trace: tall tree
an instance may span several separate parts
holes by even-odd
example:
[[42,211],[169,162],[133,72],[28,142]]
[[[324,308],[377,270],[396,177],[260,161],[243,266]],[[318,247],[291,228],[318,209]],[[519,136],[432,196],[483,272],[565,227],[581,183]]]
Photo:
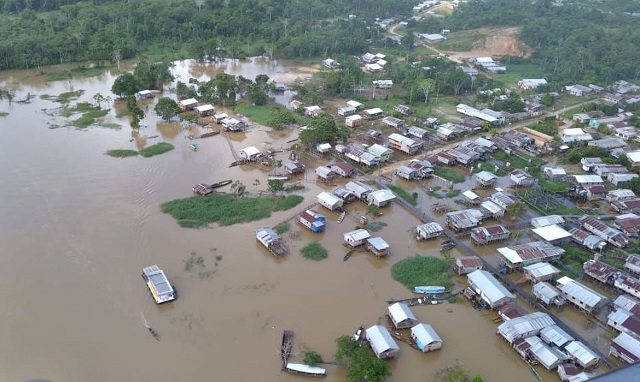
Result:
[[181,110],[177,103],[173,99],[166,97],[161,97],[158,101],[154,108],[154,110],[158,116],[160,116],[163,120],[167,121],[171,119],[177,115]]

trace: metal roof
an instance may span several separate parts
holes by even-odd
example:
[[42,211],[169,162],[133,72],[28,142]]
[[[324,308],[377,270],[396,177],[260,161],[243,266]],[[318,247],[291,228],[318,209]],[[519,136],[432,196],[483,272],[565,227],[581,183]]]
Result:
[[497,251],[508,261],[513,264],[521,263],[527,261],[531,262],[540,261],[558,256],[565,252],[562,248],[553,245],[547,242],[539,241],[517,245],[509,247],[498,248]]
[[356,195],[360,196],[364,193],[373,191],[373,188],[367,185],[357,181],[349,181],[345,186],[346,189],[353,191]]
[[574,177],[577,183],[603,183],[603,179],[600,176],[596,175],[574,175]]
[[337,204],[341,204],[343,203],[342,199],[331,193],[324,191],[319,194],[318,193],[317,199],[325,202],[331,205]]
[[390,349],[395,350],[399,350],[398,346],[385,327],[379,325],[375,325],[365,330],[367,337],[372,348],[376,354],[380,354]]
[[550,284],[546,282],[539,282],[533,285],[533,291],[540,294],[545,297],[549,300],[552,300],[557,297],[562,296],[561,292]]
[[537,335],[541,329],[556,324],[548,314],[540,312],[535,312],[509,320],[498,326],[498,332],[510,343],[519,338],[526,336]]
[[326,369],[308,365],[304,364],[292,363],[287,363],[286,368],[292,371],[315,376],[324,376],[326,372]]
[[479,179],[485,181],[489,181],[497,179],[497,176],[494,174],[488,171],[482,171],[474,175]]
[[558,363],[566,359],[568,357],[556,349],[551,348],[542,342],[539,337],[534,336],[523,339],[530,345],[528,349],[532,354],[543,366],[549,370],[554,369]]
[[578,341],[574,341],[565,346],[565,350],[572,356],[578,360],[579,364],[583,365],[587,365],[591,363],[594,359],[599,361],[599,357],[589,348],[585,345]]
[[551,225],[555,225],[564,223],[565,221],[563,217],[558,215],[547,215],[549,216],[544,216],[532,218],[531,221],[532,226],[537,227],[542,227]]
[[422,323],[411,328],[412,333],[422,344],[426,345],[430,344],[434,342],[443,342],[439,335],[434,330],[431,325]]
[[359,241],[364,240],[370,238],[370,234],[367,230],[363,229],[358,229],[353,231],[345,233],[344,234],[345,239],[348,237],[355,241]]
[[544,341],[548,343],[552,343],[556,346],[561,347],[565,344],[571,341],[575,340],[572,336],[565,332],[563,329],[556,325],[552,325],[542,329],[540,332],[540,336]]
[[244,148],[243,149],[239,151],[244,154],[248,157],[250,157],[256,155],[260,153],[260,150],[253,146],[248,147]]
[[523,269],[528,272],[536,278],[544,277],[549,275],[558,274],[561,272],[558,269],[549,263],[545,262],[541,262],[525,266]]
[[393,150],[379,144],[374,144],[367,149],[368,152],[377,156],[380,156],[394,152],[393,151]]
[[628,295],[620,295],[615,299],[613,303],[615,306],[631,312],[635,314],[640,316],[640,302],[634,298]]
[[549,225],[532,229],[532,231],[543,239],[549,241],[553,241],[562,239],[567,238],[573,235],[567,231],[563,228],[555,224]]
[[195,109],[199,112],[214,110],[214,106],[210,104],[206,104],[206,105],[197,106]]
[[380,108],[373,108],[371,109],[365,110],[364,113],[368,115],[372,115],[379,114],[383,113],[383,110]]
[[320,166],[315,169],[315,173],[318,175],[328,176],[332,174],[333,172],[334,171],[330,168],[326,166]]
[[612,341],[612,346],[616,347],[619,351],[623,351],[631,358],[635,358],[636,362],[640,359],[640,340],[638,338],[623,332]]
[[474,192],[470,190],[468,190],[464,192],[463,191],[462,195],[471,200],[475,200],[479,198],[480,198],[480,196]]
[[584,285],[565,276],[556,281],[561,285],[560,290],[566,295],[572,297],[589,307],[594,307],[601,303],[601,301],[607,299],[602,295],[592,290]]
[[392,200],[396,198],[395,194],[390,190],[384,189],[380,189],[382,190],[377,190],[370,193],[369,196],[371,198],[379,203],[384,203],[384,202]]
[[504,298],[509,298],[513,299],[516,297],[511,293],[493,276],[489,272],[482,270],[477,270],[467,275],[469,283],[473,283],[474,286],[481,291],[482,296],[492,305]]
[[412,320],[416,320],[415,316],[407,305],[403,303],[398,302],[389,306],[388,309],[389,314],[392,316],[395,322],[399,323],[407,319]]

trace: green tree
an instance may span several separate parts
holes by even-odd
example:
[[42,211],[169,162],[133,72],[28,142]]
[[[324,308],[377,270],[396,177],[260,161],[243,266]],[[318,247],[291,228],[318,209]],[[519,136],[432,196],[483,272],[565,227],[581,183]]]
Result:
[[361,347],[359,343],[350,336],[341,336],[336,340],[337,344],[337,350],[335,356],[336,363],[346,366],[349,370],[346,377],[351,381],[358,382],[362,381],[373,382],[381,382],[391,374],[390,366],[384,361],[375,357],[367,347]]
[[273,193],[279,192],[284,190],[284,182],[280,180],[268,180],[268,190]]
[[124,98],[129,95],[133,96],[137,92],[142,89],[140,83],[132,73],[126,73],[117,77],[112,86],[111,92],[120,98]]
[[195,98],[197,97],[197,93],[194,87],[190,86],[183,82],[179,81],[178,81],[176,85],[176,89],[177,99],[182,100],[190,98]]
[[181,110],[177,103],[173,99],[166,97],[161,97],[158,101],[154,108],[154,110],[158,116],[160,116],[164,121],[168,121],[177,115]]
[[322,356],[316,352],[312,351],[309,351],[304,353],[305,357],[304,358],[303,363],[310,366],[314,366],[319,363],[323,362]]
[[483,382],[483,381],[482,377],[478,374],[476,374],[473,379],[473,382]]
[[267,95],[263,89],[256,85],[251,90],[248,95],[250,101],[255,105],[266,105],[268,100],[268,99]]
[[309,148],[315,144],[322,143],[329,143],[334,144],[338,141],[345,141],[348,139],[350,132],[345,126],[337,126],[333,116],[327,113],[322,113],[317,117],[315,118],[309,123],[308,128],[302,131],[299,136],[302,143]]
[[424,78],[426,79],[422,79],[419,83],[419,89],[422,91],[424,98],[425,105],[428,101],[428,99],[430,91],[431,91],[435,84],[435,81],[429,78]]

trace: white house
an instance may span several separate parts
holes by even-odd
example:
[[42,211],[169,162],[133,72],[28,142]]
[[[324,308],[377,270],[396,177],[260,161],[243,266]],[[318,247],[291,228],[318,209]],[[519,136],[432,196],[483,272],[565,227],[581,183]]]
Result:
[[344,233],[343,238],[344,236],[344,241],[348,246],[353,248],[361,245],[365,244],[366,240],[371,237],[370,233],[364,229],[358,229],[350,232]]
[[419,349],[425,352],[441,349],[443,342],[439,335],[434,330],[431,325],[421,323],[411,328],[411,337],[416,344]]
[[388,307],[388,315],[394,325],[396,329],[400,329],[412,327],[417,324],[417,320],[415,316],[407,305],[403,303],[398,302],[393,304]]
[[337,210],[343,207],[344,201],[338,197],[328,192],[322,191],[317,197],[317,201],[326,208],[330,210]]
[[380,325],[375,325],[365,330],[365,335],[375,355],[381,359],[392,358],[398,355],[400,349],[385,327]]

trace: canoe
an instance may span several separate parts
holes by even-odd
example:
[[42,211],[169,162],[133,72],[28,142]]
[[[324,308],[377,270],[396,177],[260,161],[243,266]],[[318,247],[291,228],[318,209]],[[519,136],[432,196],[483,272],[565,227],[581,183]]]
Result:
[[352,255],[355,252],[352,250],[350,251],[344,256],[343,261],[347,261]]
[[230,180],[222,180],[224,181],[217,182],[213,184],[210,185],[210,188],[219,188],[227,185],[232,183],[234,181]]
[[285,175],[269,175],[268,178],[268,180],[286,181],[289,180],[289,177]]
[[190,144],[189,146],[192,151],[197,151],[198,149],[197,145],[195,144]]
[[414,287],[414,293],[433,294],[445,293],[446,292],[446,288],[442,286],[418,286]]

